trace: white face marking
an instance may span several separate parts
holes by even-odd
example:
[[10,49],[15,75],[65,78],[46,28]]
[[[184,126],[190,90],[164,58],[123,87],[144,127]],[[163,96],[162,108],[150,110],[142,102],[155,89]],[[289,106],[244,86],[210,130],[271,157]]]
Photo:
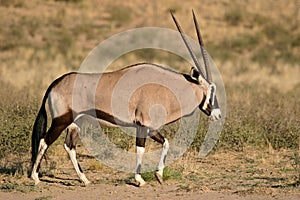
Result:
[[211,104],[214,105],[215,100],[216,96],[215,92],[216,90],[216,88],[214,88],[214,94],[212,95],[212,99]]
[[213,109],[211,113],[211,117],[210,115],[212,121],[215,121],[220,119],[221,117],[221,111],[218,107],[217,109]]
[[208,88],[205,101],[202,107],[203,110],[206,110],[210,102],[211,96],[213,96],[213,100],[211,101],[214,101],[215,91],[216,91],[216,87],[214,83],[212,83],[208,86],[210,87]]

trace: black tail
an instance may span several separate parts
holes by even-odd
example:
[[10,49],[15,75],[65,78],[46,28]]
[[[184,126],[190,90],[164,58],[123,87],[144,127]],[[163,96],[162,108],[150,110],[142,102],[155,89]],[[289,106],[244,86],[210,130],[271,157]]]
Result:
[[43,138],[46,133],[47,125],[47,114],[45,106],[48,96],[52,89],[54,87],[66,76],[67,76],[73,73],[67,73],[69,74],[64,74],[64,75],[58,78],[54,81],[51,84],[48,88],[44,96],[41,107],[39,111],[33,127],[32,138],[32,142],[31,146],[32,148],[31,166],[32,168],[36,160],[38,153],[40,140]]
[[36,119],[34,125],[32,135],[32,144],[31,142],[32,150],[31,164],[33,168],[33,166],[36,160],[38,152],[39,145],[41,138],[45,135],[47,126],[47,115],[45,105],[47,97],[48,96],[46,92],[46,94],[44,97],[41,107],[39,111]]

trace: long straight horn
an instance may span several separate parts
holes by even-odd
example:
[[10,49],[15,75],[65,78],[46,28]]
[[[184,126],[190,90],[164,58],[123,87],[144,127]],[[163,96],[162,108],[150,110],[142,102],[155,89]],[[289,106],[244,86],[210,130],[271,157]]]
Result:
[[186,37],[185,36],[185,35],[182,30],[178,22],[172,12],[171,10],[170,13],[173,19],[180,34],[190,54],[198,70],[202,77],[206,79],[206,76],[204,76],[204,73],[200,64],[196,56],[192,50],[191,47],[188,42]]
[[193,18],[197,34],[198,40],[200,47],[204,62],[206,74],[206,78],[209,83],[213,82],[212,81],[212,77],[211,72],[209,65],[207,54],[205,48],[204,50],[204,45],[201,33],[199,27],[194,11],[192,9],[193,17]]

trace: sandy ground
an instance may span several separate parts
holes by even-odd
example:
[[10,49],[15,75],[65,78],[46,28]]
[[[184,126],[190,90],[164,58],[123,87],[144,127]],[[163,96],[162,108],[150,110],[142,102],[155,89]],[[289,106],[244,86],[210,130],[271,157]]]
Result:
[[219,152],[211,155],[201,162],[197,160],[195,156],[191,154],[186,155],[176,162],[169,166],[169,172],[170,178],[161,185],[154,179],[154,173],[143,174],[147,184],[141,188],[133,185],[133,174],[118,171],[102,165],[94,159],[83,155],[79,155],[79,162],[81,163],[87,177],[92,183],[90,186],[86,187],[78,180],[76,173],[69,159],[63,151],[57,151],[56,154],[49,157],[48,164],[44,163],[41,169],[42,176],[41,183],[37,186],[33,186],[33,180],[29,179],[25,174],[21,176],[13,175],[5,173],[0,173],[0,200],[43,200],[62,199],[66,200],[81,199],[128,199],[132,200],[139,199],[215,199],[230,200],[234,199],[241,200],[267,200],[271,199],[282,200],[300,200],[300,185],[296,178],[297,174],[293,167],[290,157],[294,153],[291,151],[279,151],[270,153],[267,151],[260,151],[246,150],[243,152]]
[[154,186],[149,184],[141,188],[138,188],[131,185],[122,185],[98,184],[87,187],[83,187],[79,186],[68,188],[65,186],[53,185],[49,186],[37,186],[39,187],[38,191],[28,193],[16,192],[0,192],[0,199],[13,200],[49,199],[61,199],[65,200],[82,199],[110,199],[108,200],[117,199],[128,199],[132,200],[139,199],[171,199],[175,200],[180,199],[215,199],[230,200],[234,199],[241,200],[249,200],[253,199],[258,200],[279,199],[292,200],[300,200],[300,191],[298,194],[297,192],[286,194],[269,195],[253,194],[244,195],[236,194],[232,191],[184,191],[178,190],[178,186],[176,184],[162,185],[164,186],[156,185]]

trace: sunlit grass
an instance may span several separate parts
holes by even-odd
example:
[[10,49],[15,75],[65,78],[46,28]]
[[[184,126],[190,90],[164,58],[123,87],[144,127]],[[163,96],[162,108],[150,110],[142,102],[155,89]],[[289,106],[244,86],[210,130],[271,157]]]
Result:
[[[113,34],[133,28],[147,26],[157,26],[175,29],[168,13],[169,9],[175,10],[186,32],[196,39],[190,13],[192,7],[197,11],[208,52],[218,64],[225,83],[227,99],[227,118],[216,150],[241,151],[250,146],[260,149],[297,149],[300,126],[299,115],[300,107],[299,63],[300,39],[299,17],[292,2],[254,1],[245,7],[246,1],[237,2],[225,1],[213,4],[205,2],[198,5],[196,1],[192,3],[175,4],[169,0],[163,5],[156,2],[143,5],[125,1],[101,1],[101,6],[93,6],[100,1],[67,0],[49,1],[41,3],[37,1],[5,0],[0,2],[0,41],[0,98],[0,145],[1,173],[14,175],[25,173],[27,164],[21,165],[13,160],[5,162],[11,155],[24,158],[26,163],[30,154],[30,140],[32,128],[43,95],[49,84],[57,77],[67,72],[77,70],[83,60],[95,46]],[[123,56],[113,64],[118,68],[137,62],[146,61],[164,63],[181,71],[188,70],[186,62],[177,56],[154,50],[141,50]],[[117,146],[126,150],[133,150],[135,142],[132,137],[118,130],[107,130],[107,134]],[[207,121],[201,121],[199,132],[191,147],[192,151],[198,151],[205,133]],[[180,179],[180,173],[167,168],[166,179]],[[175,125],[167,127],[161,132],[171,138]],[[294,164],[294,170],[299,170],[299,158],[296,154],[291,160]],[[100,170],[103,166],[90,162],[90,169]],[[16,185],[3,185],[4,190],[15,190]],[[154,178],[153,172],[148,179]],[[147,180],[148,174],[144,174]]]

